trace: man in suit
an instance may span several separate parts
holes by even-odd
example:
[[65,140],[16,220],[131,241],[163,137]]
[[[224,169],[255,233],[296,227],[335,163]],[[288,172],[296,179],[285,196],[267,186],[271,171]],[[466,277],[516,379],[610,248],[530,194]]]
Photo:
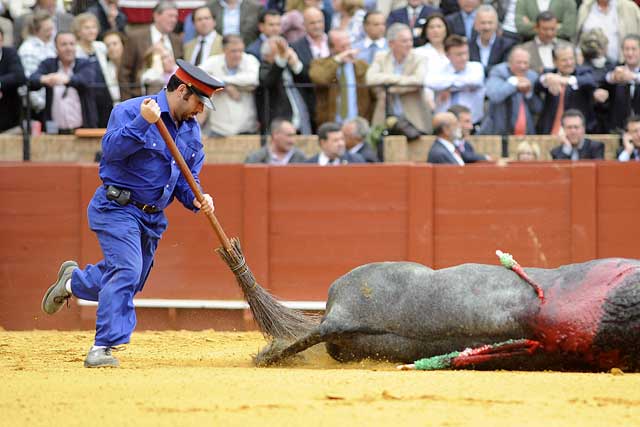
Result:
[[538,77],[536,73],[529,68],[529,52],[520,46],[515,46],[511,52],[507,63],[497,64],[492,70],[486,82],[486,94],[489,100],[489,107],[479,133],[485,134],[508,135],[520,135],[535,134],[534,116],[542,110],[542,102],[533,89]]
[[617,160],[621,162],[635,161],[636,162],[640,161],[640,115],[633,115],[628,118],[626,130],[622,138],[623,144],[617,151]]
[[327,33],[325,33],[324,16],[318,8],[314,7],[307,7],[303,13],[306,34],[302,37],[292,43],[291,46],[296,53],[303,65],[301,72],[295,76],[295,83],[303,85],[299,89],[310,115],[312,128],[314,132],[318,124],[315,121],[316,101],[314,88],[311,85],[311,81],[309,71],[312,60],[330,57],[330,52]]
[[375,11],[370,11],[365,16],[363,22],[363,26],[365,33],[365,38],[361,39],[353,44],[353,48],[358,50],[357,58],[363,60],[370,65],[372,64],[377,52],[383,52],[388,50],[388,44],[385,36],[386,28],[384,16],[381,12]]
[[462,133],[456,116],[450,112],[441,112],[434,115],[433,124],[434,133],[437,137],[428,154],[427,163],[443,164],[464,165],[465,163],[460,152],[454,144],[454,140],[462,138]]
[[366,84],[366,75],[368,64],[362,60],[356,59],[356,50],[351,48],[350,37],[346,31],[340,30],[331,30],[328,36],[332,57],[315,59],[311,63],[309,72],[311,81],[315,84],[317,105],[315,122],[319,124],[330,121],[335,121],[340,124],[359,115],[370,118],[372,113],[370,91]]
[[453,140],[453,142],[459,151],[462,158],[465,163],[473,163],[483,161],[491,161],[491,156],[476,152],[474,147],[469,139],[474,129],[471,112],[470,109],[463,105],[454,105],[447,110],[455,115],[458,121],[461,132],[461,137]]
[[18,88],[26,83],[25,73],[15,48],[3,46],[4,33],[0,30],[0,46],[1,50],[0,57],[0,132],[3,132],[20,124],[20,114],[22,105],[20,96],[18,93]]
[[387,19],[386,24],[388,28],[395,23],[401,23],[407,25],[411,30],[413,37],[413,42],[414,46],[418,46],[420,41],[420,37],[422,33],[422,28],[428,17],[439,10],[428,5],[424,4],[423,0],[408,0],[406,7],[399,8],[391,11]]
[[246,52],[253,55],[259,60],[262,60],[260,50],[263,42],[272,36],[277,36],[281,34],[281,15],[276,9],[269,9],[261,12],[259,19],[258,26],[260,33],[257,39],[246,48]]
[[191,17],[195,29],[198,36],[184,45],[184,59],[195,65],[199,66],[207,60],[211,56],[221,54],[223,50],[222,43],[222,38],[216,31],[216,22],[208,7],[202,6],[193,10]]
[[557,38],[558,22],[556,16],[550,11],[545,11],[537,15],[534,30],[536,35],[533,40],[527,42],[522,46],[530,53],[530,68],[540,75],[545,68],[550,69],[554,67],[553,62],[553,50],[556,46],[571,45],[567,42]]
[[[378,54],[366,73],[366,83],[374,87],[377,99],[372,121],[373,125],[384,124],[387,116],[393,116],[406,119],[410,124],[423,134],[431,133],[431,123],[432,111],[427,102],[422,87],[426,73],[426,62],[424,58],[415,54],[412,48],[413,40],[410,28],[404,24],[396,23],[389,28],[387,35],[390,48],[388,52]],[[384,85],[390,85],[386,90]]]
[[182,43],[179,35],[172,33],[178,21],[178,10],[176,4],[169,0],[162,0],[153,8],[153,22],[150,26],[130,32],[126,43],[118,73],[118,80],[120,85],[121,101],[141,95],[141,76],[144,66],[144,59],[150,49],[155,45],[161,45],[171,53],[175,59],[183,57]]
[[[570,41],[575,37],[577,26],[577,9],[575,0],[549,0],[547,3],[547,10],[555,16],[558,20],[558,36],[565,40]],[[537,21],[537,17],[541,12],[545,12],[545,10],[541,10],[539,6],[543,2],[527,0],[518,0],[516,4],[516,27],[519,33],[527,40],[531,39],[535,35],[534,25],[534,21]]]
[[586,126],[587,132],[591,132],[597,125],[594,108],[594,92],[597,86],[590,69],[582,66],[577,66],[573,46],[556,46],[553,52],[555,68],[546,72],[539,77],[535,87],[536,93],[544,95],[544,102],[543,109],[537,124],[537,133],[557,135],[561,126],[561,118],[564,112],[570,109],[578,109],[586,119]]
[[55,45],[58,56],[54,58],[48,58],[41,62],[38,68],[29,78],[30,87],[34,89],[46,88],[46,104],[44,112],[45,124],[54,122],[59,133],[70,134],[77,128],[95,128],[97,124],[97,109],[91,87],[95,79],[95,65],[87,59],[76,58],[76,37],[70,32],[57,32],[55,39]]
[[469,40],[473,39],[476,34],[474,27],[477,9],[482,1],[478,0],[458,0],[458,2],[460,9],[459,11],[449,15],[446,18],[451,34],[457,34],[465,37]]
[[296,75],[302,73],[303,65],[296,53],[281,36],[272,36],[262,44],[261,51],[262,60],[260,64],[259,75],[259,85],[256,91],[256,101],[258,117],[263,134],[268,130],[268,125],[274,118],[283,118],[293,123],[296,130],[302,134],[312,134],[310,113],[298,87],[294,85]]
[[342,126],[342,131],[344,136],[346,148],[347,151],[352,154],[357,154],[364,158],[365,162],[370,163],[375,163],[380,161],[376,153],[367,141],[367,138],[370,132],[369,122],[364,117],[356,117],[346,121]]
[[551,155],[554,160],[563,160],[604,159],[604,143],[585,138],[585,117],[579,110],[573,109],[566,110],[562,117],[562,132],[557,136],[561,144],[555,147],[551,151]]
[[127,23],[127,16],[118,8],[118,0],[105,0],[97,2],[93,5],[87,8],[87,12],[94,14],[97,18],[100,26],[98,36],[98,40],[102,40],[105,33],[109,31],[116,31],[124,34]]
[[607,88],[610,96],[609,107],[609,119],[608,124],[610,129],[623,129],[627,117],[640,113],[640,36],[633,34],[625,37],[622,44],[624,63],[619,65],[612,71],[606,74]]
[[296,130],[292,123],[283,119],[276,119],[270,124],[271,134],[270,141],[258,150],[249,154],[245,160],[245,163],[264,163],[274,165],[284,165],[294,163],[303,163],[307,160],[305,156],[295,145],[295,140]]
[[340,125],[334,122],[327,122],[319,126],[317,133],[320,149],[320,153],[307,159],[306,163],[316,164],[322,166],[333,166],[342,165],[350,163],[365,163],[364,159],[358,154],[353,154],[346,150],[345,140]]
[[258,27],[258,17],[264,8],[261,4],[254,0],[214,0],[208,5],[218,25],[218,30],[221,35],[232,34],[240,34],[246,46],[250,45],[258,36],[259,32]]
[[469,45],[469,60],[482,63],[485,71],[485,75],[488,76],[493,66],[506,61],[509,53],[514,44],[512,39],[505,38],[497,34],[498,28],[498,16],[493,6],[485,4],[480,6],[477,10],[474,28],[477,34],[475,38],[470,40]]

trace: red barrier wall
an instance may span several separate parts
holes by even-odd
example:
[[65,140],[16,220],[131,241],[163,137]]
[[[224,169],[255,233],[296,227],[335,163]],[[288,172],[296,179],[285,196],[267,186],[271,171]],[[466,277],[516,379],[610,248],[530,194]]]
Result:
[[[640,235],[636,220],[640,205],[640,164],[554,162],[503,166],[485,165],[466,167],[396,164],[320,168],[313,166],[274,167],[234,165],[205,165],[201,178],[203,188],[214,196],[219,219],[228,235],[240,237],[249,265],[261,284],[283,300],[323,300],[332,281],[356,266],[373,261],[410,260],[441,268],[465,262],[496,263],[495,248],[513,253],[522,265],[548,267],[600,257],[620,256],[640,258],[636,243]],[[39,308],[41,296],[54,277],[61,260],[77,259],[81,265],[98,261],[102,254],[86,219],[86,206],[99,182],[95,165],[43,164],[0,164],[0,324],[5,329],[93,328],[93,309],[74,305],[55,316],[43,316]],[[241,293],[227,267],[212,250],[219,245],[205,217],[196,215],[175,203],[167,212],[170,224],[158,251],[155,266],[141,297],[181,299],[242,299]],[[138,311],[140,328],[244,328],[252,326],[245,311],[147,309]]]

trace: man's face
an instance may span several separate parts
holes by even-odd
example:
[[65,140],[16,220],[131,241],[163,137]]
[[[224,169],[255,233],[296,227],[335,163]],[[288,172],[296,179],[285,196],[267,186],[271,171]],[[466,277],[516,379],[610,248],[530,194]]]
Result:
[[348,122],[343,125],[342,130],[343,135],[345,142],[346,149],[350,149],[360,143],[361,141],[357,133],[356,124],[352,122]]
[[391,50],[393,54],[396,59],[402,61],[407,57],[413,46],[413,39],[410,30],[404,29],[398,33],[396,39],[388,42]]
[[522,49],[515,49],[511,54],[509,61],[509,66],[511,71],[513,75],[522,77],[527,75],[525,74],[529,68],[530,61],[530,57],[528,52]]
[[464,44],[465,45],[451,47],[447,52],[447,56],[451,63],[455,71],[460,71],[464,70],[469,59],[469,52],[468,45]]
[[497,20],[495,14],[488,12],[479,12],[476,16],[474,24],[474,27],[479,34],[482,40],[487,41],[496,33],[498,26]]
[[154,13],[153,17],[155,25],[160,32],[164,34],[168,34],[172,32],[175,28],[178,21],[178,9],[167,9],[160,13]]
[[56,40],[56,49],[59,57],[62,62],[67,64],[72,62],[75,60],[76,46],[76,40],[74,35],[70,34],[60,34]]
[[554,59],[554,63],[560,74],[565,75],[569,75],[573,73],[575,69],[575,56],[572,48],[561,49],[561,50],[557,52],[556,58]]
[[326,140],[320,140],[321,149],[329,159],[333,160],[343,155],[345,151],[345,140],[342,131],[336,131],[334,132],[328,132]]
[[480,2],[480,0],[458,0],[458,4],[461,10],[462,10],[467,13],[471,13],[472,12],[479,6]]
[[294,140],[296,133],[294,126],[290,123],[284,122],[278,130],[272,132],[271,136],[271,140],[272,146],[274,151],[280,153],[288,153],[294,146],[295,142]]
[[307,33],[311,38],[318,38],[322,36],[324,32],[324,16],[320,10],[314,8],[305,10],[304,15],[304,26]]
[[264,23],[259,23],[258,25],[261,33],[268,37],[280,35],[281,33],[281,19],[280,15],[266,15]]
[[244,50],[244,44],[242,40],[234,40],[227,44],[223,49],[225,57],[225,61],[228,68],[233,69],[237,68],[240,63],[242,59],[242,55]]
[[381,38],[385,35],[386,27],[385,20],[383,15],[378,13],[370,14],[364,26],[364,29],[368,37],[372,40],[376,40]]
[[543,44],[548,44],[552,42],[556,38],[557,34],[557,29],[558,25],[556,19],[545,21],[540,21],[535,27],[535,31],[538,37]]
[[562,121],[562,126],[565,134],[570,143],[574,146],[578,145],[584,138],[585,132],[584,125],[580,117],[567,117]]
[[628,127],[627,125],[627,130],[631,137],[633,145],[638,148],[640,148],[640,122],[629,122]]
[[632,67],[637,67],[640,63],[640,44],[635,40],[625,40],[622,46],[624,60],[626,64]]
[[[180,101],[175,109],[176,117],[179,121],[184,121],[193,118],[204,110],[204,105],[198,96],[192,93],[190,89],[182,83],[177,90],[180,97]],[[186,96],[190,94],[190,96]]]
[[463,137],[466,138],[470,135],[473,129],[473,125],[471,113],[461,112],[458,116],[458,122],[461,129]]
[[335,55],[350,49],[351,45],[349,36],[346,32],[338,31],[330,33],[331,41],[331,49],[333,54]]
[[205,36],[212,32],[215,29],[216,23],[211,13],[210,9],[206,8],[199,8],[196,12],[193,18],[194,20],[194,26],[198,35]]

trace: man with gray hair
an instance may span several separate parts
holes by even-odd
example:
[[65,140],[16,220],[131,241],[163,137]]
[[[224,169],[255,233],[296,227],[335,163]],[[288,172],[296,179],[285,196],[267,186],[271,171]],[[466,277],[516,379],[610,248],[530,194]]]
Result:
[[293,163],[303,163],[306,159],[305,155],[299,149],[295,147],[295,142],[296,130],[292,123],[284,119],[274,119],[270,126],[271,136],[270,141],[258,150],[249,154],[245,160],[245,163],[262,163],[274,165],[285,165]]
[[470,61],[475,61],[480,62],[484,66],[485,74],[487,77],[493,66],[500,63],[506,62],[509,53],[514,44],[512,39],[505,38],[498,34],[498,16],[494,7],[488,4],[483,4],[477,8],[474,24],[475,36],[469,41],[469,49]]
[[367,85],[376,86],[377,101],[372,121],[374,125],[383,124],[387,115],[394,116],[400,119],[404,119],[413,127],[422,133],[430,133],[432,112],[426,100],[422,86],[425,77],[427,65],[425,59],[412,51],[413,41],[411,30],[407,25],[396,23],[389,27],[387,35],[390,51],[378,55],[367,71],[366,77]]
[[173,32],[178,22],[178,9],[174,1],[160,0],[153,10],[153,23],[141,29],[131,31],[124,49],[121,65],[118,72],[118,80],[120,85],[121,101],[141,95],[141,76],[144,66],[145,56],[151,47],[163,47],[171,53],[174,59],[183,58],[183,49],[181,37]]
[[363,157],[367,163],[375,163],[380,161],[377,155],[368,142],[367,138],[370,132],[369,122],[364,118],[358,116],[345,122],[342,126],[342,130],[345,141],[346,149],[350,154],[358,154]]

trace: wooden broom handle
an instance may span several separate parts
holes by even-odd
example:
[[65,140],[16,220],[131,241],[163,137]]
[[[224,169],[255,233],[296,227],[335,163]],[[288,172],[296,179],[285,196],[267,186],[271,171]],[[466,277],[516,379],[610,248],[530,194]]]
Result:
[[[205,203],[203,195],[191,172],[182,155],[178,149],[174,141],[162,119],[160,119],[155,123],[160,134],[168,147],[174,159],[177,163],[183,175],[187,181],[196,198],[201,205]],[[223,247],[228,251],[232,250],[231,244],[227,236],[221,226],[214,213],[211,212],[206,214],[213,229]]]

